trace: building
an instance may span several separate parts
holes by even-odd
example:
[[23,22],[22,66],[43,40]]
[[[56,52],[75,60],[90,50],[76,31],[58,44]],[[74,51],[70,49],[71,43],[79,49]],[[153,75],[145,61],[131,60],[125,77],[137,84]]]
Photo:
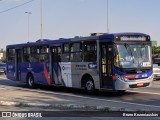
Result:
[[6,53],[2,48],[0,51],[0,61],[5,62],[6,58]]

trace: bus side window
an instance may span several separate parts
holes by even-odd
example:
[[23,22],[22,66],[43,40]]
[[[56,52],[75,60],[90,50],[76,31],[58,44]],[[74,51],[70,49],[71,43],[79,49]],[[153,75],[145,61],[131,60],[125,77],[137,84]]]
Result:
[[82,43],[80,42],[76,42],[78,43],[71,43],[70,46],[71,47],[70,60],[72,62],[81,62],[82,60]]
[[30,62],[30,47],[24,47],[23,50],[23,62]]
[[87,62],[95,62],[97,59],[97,46],[95,41],[91,42],[90,41],[88,42],[84,42],[83,46],[84,50],[83,57],[84,55],[84,61]]
[[39,62],[43,62],[41,63],[45,62],[48,62],[49,60],[49,49],[47,45],[42,45],[44,46],[40,46],[38,52],[39,50]]
[[42,53],[48,53],[49,51],[48,50],[48,46],[46,45],[42,46],[40,46],[40,53],[44,54]]
[[8,49],[8,62],[15,62],[15,49]]
[[69,53],[63,53],[62,56],[62,62],[69,62]]
[[32,62],[38,62],[39,58],[38,52],[39,54],[38,49],[39,51],[38,46],[32,46],[30,49],[31,53],[30,60]]
[[23,55],[23,62],[30,62],[30,56],[28,55]]
[[40,54],[39,57],[39,61],[42,62],[48,62],[49,60],[48,54]]
[[62,58],[62,62],[69,62],[70,58],[70,52],[69,54],[70,50],[69,43],[65,43],[64,45],[63,43],[63,47]]
[[31,55],[30,57],[30,61],[33,62],[38,62],[39,58],[39,55],[35,54],[36,55]]

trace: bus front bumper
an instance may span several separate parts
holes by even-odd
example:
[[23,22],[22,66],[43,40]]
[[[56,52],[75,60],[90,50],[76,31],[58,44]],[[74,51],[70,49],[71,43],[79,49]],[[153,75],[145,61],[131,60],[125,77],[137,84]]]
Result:
[[128,80],[126,81],[121,78],[117,78],[119,79],[115,81],[115,90],[126,90],[132,88],[146,87],[150,87],[152,84],[153,79],[153,75],[151,75],[151,76],[145,79],[140,79],[132,80]]

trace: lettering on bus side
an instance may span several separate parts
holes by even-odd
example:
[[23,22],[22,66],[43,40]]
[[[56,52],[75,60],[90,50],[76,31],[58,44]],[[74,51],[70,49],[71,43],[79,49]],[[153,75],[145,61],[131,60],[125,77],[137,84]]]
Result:
[[87,70],[87,69],[86,65],[75,65],[75,69],[78,70]]
[[8,69],[13,69],[14,68],[13,65],[8,65]]

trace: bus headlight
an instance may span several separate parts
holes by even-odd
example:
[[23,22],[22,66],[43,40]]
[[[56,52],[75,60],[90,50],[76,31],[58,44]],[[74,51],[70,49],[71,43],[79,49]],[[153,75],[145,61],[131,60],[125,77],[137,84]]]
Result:
[[121,76],[124,81],[133,80],[137,79],[136,78],[136,75],[123,75]]
[[124,81],[130,80],[128,78],[124,77],[122,77]]
[[123,76],[119,75],[118,74],[118,79],[123,81],[127,81],[128,79]]
[[153,79],[153,74],[149,77],[147,78],[151,80]]

